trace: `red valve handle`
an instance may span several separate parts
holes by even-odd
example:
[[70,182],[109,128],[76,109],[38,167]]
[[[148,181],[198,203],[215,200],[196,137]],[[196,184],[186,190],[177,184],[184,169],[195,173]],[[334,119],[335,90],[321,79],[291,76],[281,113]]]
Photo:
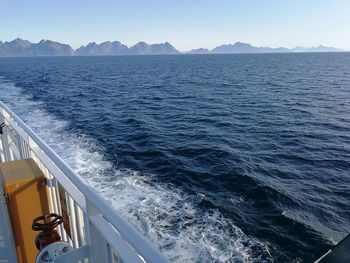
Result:
[[[35,231],[51,231],[53,230],[59,225],[63,222],[63,220],[62,216],[59,215],[54,213],[50,213],[42,216],[40,216],[34,219],[32,225],[32,229]],[[43,221],[43,223],[40,223],[40,221]]]

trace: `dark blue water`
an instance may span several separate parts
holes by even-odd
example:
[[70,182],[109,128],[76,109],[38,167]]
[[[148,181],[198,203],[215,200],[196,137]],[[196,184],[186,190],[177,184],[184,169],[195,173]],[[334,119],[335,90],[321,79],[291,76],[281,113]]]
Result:
[[0,99],[6,102],[37,131],[85,178],[147,237],[175,262],[312,262],[350,231],[350,53],[315,54],[182,55],[171,56],[76,57],[58,58],[16,58],[0,59]]

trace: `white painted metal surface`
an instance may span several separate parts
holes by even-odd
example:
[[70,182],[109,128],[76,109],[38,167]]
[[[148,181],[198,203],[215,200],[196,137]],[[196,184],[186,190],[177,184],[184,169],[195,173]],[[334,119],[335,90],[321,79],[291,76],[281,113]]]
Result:
[[68,243],[64,242],[60,241],[62,242],[56,242],[49,245],[42,249],[36,258],[36,262],[34,263],[40,263],[55,262],[56,258],[58,258],[64,254],[69,253],[67,252],[73,251],[73,249]]
[[51,212],[61,214],[61,207],[58,189],[58,184],[64,188],[68,203],[68,210],[72,224],[72,238],[69,238],[62,226],[59,230],[65,242],[69,242],[75,249],[70,255],[60,259],[59,258],[54,262],[76,262],[80,260],[91,262],[158,262],[156,263],[169,262],[166,258],[156,250],[153,246],[110,206],[106,202],[102,197],[93,190],[43,141],[16,115],[4,104],[0,100],[0,123],[5,122],[4,134],[1,137],[0,155],[1,161],[9,161],[27,158],[33,158],[45,175],[47,179],[51,201],[50,206]]
[[[9,263],[16,262],[17,260],[13,237],[12,239],[11,227],[7,210],[5,197],[3,193],[3,189],[4,188],[0,187],[0,263]],[[1,178],[0,179],[0,185],[2,185]]]

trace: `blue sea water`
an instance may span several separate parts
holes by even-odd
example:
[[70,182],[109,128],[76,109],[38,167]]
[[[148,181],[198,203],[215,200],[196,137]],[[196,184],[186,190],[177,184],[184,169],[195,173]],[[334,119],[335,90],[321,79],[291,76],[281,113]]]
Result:
[[30,58],[0,58],[0,99],[6,103],[56,151],[92,186],[153,243],[174,262],[312,262],[350,231],[350,53],[300,54],[181,55],[171,56],[62,57]]

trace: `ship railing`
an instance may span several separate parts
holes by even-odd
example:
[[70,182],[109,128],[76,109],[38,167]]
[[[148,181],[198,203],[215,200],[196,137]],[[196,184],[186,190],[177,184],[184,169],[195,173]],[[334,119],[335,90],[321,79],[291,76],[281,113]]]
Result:
[[[63,240],[69,243],[76,249],[59,257],[55,262],[135,262],[155,262],[159,263],[168,261],[161,253],[150,244],[148,240],[137,231],[95,191],[79,176],[75,173],[69,165],[64,161],[11,110],[0,100],[0,123],[4,123],[3,134],[1,135],[0,156],[2,162],[32,158],[44,174],[46,178],[50,200],[50,212],[61,214],[63,205],[67,208],[71,227],[70,231],[66,231],[62,225],[58,228]],[[65,204],[62,204],[62,190],[64,196]]]

